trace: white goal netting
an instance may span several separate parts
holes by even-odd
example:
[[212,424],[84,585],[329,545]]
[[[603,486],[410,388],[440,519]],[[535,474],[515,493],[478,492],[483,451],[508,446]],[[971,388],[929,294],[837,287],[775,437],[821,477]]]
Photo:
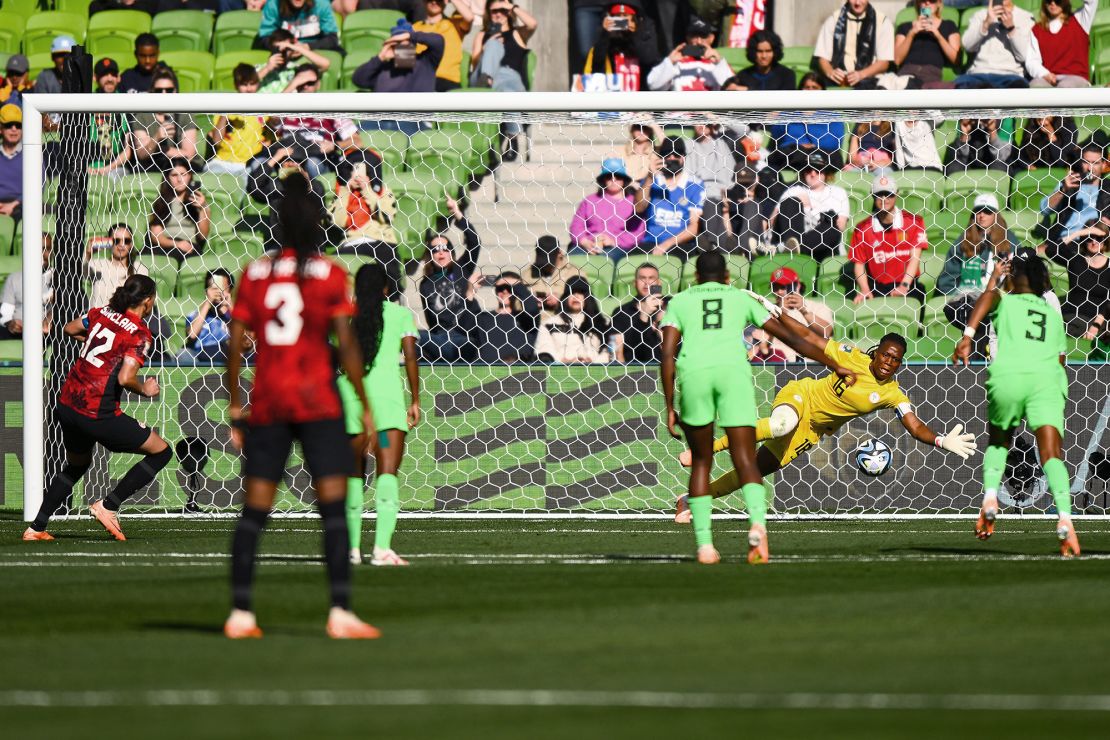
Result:
[[[666,435],[657,383],[658,323],[669,297],[693,282],[691,255],[709,247],[726,250],[733,281],[787,305],[815,331],[866,348],[887,332],[901,333],[910,347],[898,379],[924,421],[939,432],[960,421],[986,446],[985,367],[957,371],[946,361],[997,256],[1021,245],[1043,249],[1069,331],[1066,456],[1078,511],[1106,514],[1110,407],[1110,336],[1098,322],[1109,315],[1110,109],[1016,109],[626,114],[573,111],[525,115],[318,113],[184,114],[64,113],[60,133],[43,141],[42,232],[53,237],[51,330],[46,337],[45,477],[58,468],[63,450],[49,415],[75,350],[58,332],[63,323],[105,298],[130,270],[146,271],[159,285],[155,362],[163,393],[153,401],[128,398],[124,408],[175,444],[175,460],[133,503],[150,512],[178,511],[188,499],[215,513],[235,506],[241,489],[240,459],[228,442],[222,372],[224,323],[209,301],[223,302],[224,270],[236,280],[244,264],[278,242],[269,213],[281,195],[281,169],[304,167],[325,197],[330,253],[353,273],[361,262],[376,258],[400,279],[398,302],[413,311],[420,333],[423,421],[410,435],[400,477],[403,512],[653,513],[670,510],[687,477],[675,458],[684,447]],[[971,511],[979,495],[981,454],[965,462],[913,441],[890,412],[850,423],[773,480],[777,514],[945,514]],[[762,413],[785,382],[818,372],[754,330],[747,334]],[[1051,507],[1027,430],[1021,430],[1005,479],[1009,506],[1038,513]],[[73,499],[74,510],[103,497],[132,460],[102,454]],[[894,450],[894,465],[884,477],[867,479],[849,461],[851,449],[868,436],[880,438]],[[298,512],[311,500],[307,473],[295,458],[277,509]],[[987,336],[975,342],[979,359],[988,360]],[[725,511],[739,506],[735,496],[717,501]],[[132,152],[119,168],[111,161],[127,147]]]

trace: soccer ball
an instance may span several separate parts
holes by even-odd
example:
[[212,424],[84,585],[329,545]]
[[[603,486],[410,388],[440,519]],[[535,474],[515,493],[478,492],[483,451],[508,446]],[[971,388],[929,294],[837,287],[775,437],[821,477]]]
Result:
[[891,466],[893,454],[890,448],[883,442],[872,438],[864,441],[853,451],[853,459],[857,468],[866,475],[876,477],[885,473]]

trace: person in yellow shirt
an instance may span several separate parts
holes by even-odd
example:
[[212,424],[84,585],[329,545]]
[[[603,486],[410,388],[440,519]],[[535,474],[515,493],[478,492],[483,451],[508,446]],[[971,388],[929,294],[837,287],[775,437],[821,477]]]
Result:
[[[453,0],[454,12],[450,17],[445,16],[446,0],[425,0],[426,20],[413,23],[413,29],[418,32],[435,33],[443,36],[445,43],[444,53],[436,71],[436,92],[442,92],[459,88],[461,84],[461,69],[463,49],[462,40],[470,30],[475,16],[469,0]],[[417,48],[417,54],[423,49]]]
[[[214,152],[213,156],[205,166],[208,173],[230,174],[238,175],[245,182],[247,174],[247,163],[263,149],[264,123],[262,117],[245,115],[227,115],[216,118],[212,130],[207,133]],[[233,71],[233,80],[238,92],[247,94],[257,92],[260,82],[258,72],[253,66],[244,63],[236,66]]]
[[[756,442],[764,442],[757,453],[757,464],[763,477],[776,472],[817,446],[822,438],[833,434],[847,422],[880,409],[894,409],[906,430],[917,440],[955,454],[965,460],[977,450],[972,433],[963,433],[963,424],[957,423],[945,435],[938,435],[916,416],[912,405],[894,377],[901,365],[907,348],[906,340],[900,334],[888,333],[869,351],[828,339],[825,353],[842,366],[856,372],[857,382],[849,386],[838,376],[830,373],[819,378],[806,378],[788,382],[775,397],[771,415],[756,422]],[[740,489],[734,470],[711,482],[710,493],[716,498]],[[688,523],[691,517],[685,495],[677,501],[675,522]],[[714,453],[728,448],[727,436],[714,442]],[[690,466],[691,456],[688,449],[678,457],[683,466]]]

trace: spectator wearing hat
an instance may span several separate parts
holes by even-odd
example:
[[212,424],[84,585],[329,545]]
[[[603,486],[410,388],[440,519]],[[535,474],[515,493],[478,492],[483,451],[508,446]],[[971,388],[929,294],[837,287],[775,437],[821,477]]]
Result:
[[722,206],[726,189],[732,186],[737,163],[732,148],[722,133],[718,124],[694,124],[694,139],[686,141],[687,151],[685,170],[689,176],[701,182],[705,191],[701,232],[698,237],[699,247],[704,250],[719,249],[730,252],[734,250],[725,222],[726,216]]
[[289,30],[297,41],[302,43],[313,49],[342,51],[339,41],[339,29],[331,4],[328,0],[267,0],[262,9],[262,17],[257,37],[254,42],[254,49],[270,49],[269,36],[281,27]]
[[640,248],[656,255],[673,253],[685,260],[694,249],[700,226],[700,218],[705,199],[704,185],[684,171],[686,148],[685,141],[678,137],[666,137],[657,148],[657,156],[649,168],[649,176],[641,182],[635,196],[635,210],[645,221],[646,227]]
[[818,69],[830,84],[859,89],[874,89],[879,87],[877,77],[891,69],[895,57],[894,28],[890,18],[874,7],[869,0],[848,0],[827,18],[820,29],[814,49],[814,56],[817,60]]
[[800,171],[799,182],[784,190],[770,219],[775,237],[786,251],[799,251],[820,261],[839,252],[843,232],[847,225],[850,209],[848,195],[844,189],[828,183],[825,173],[828,164],[821,152],[811,155],[809,162]]
[[524,282],[536,296],[542,305],[545,317],[558,309],[560,297],[564,290],[567,281],[575,277],[586,277],[580,267],[570,263],[557,238],[551,235],[544,235],[539,237],[536,244],[534,261],[522,270]]
[[[232,114],[217,117],[212,128],[206,135],[214,153],[205,166],[208,173],[238,175],[246,185],[247,167],[252,158],[261,152],[264,145],[264,117]],[[261,79],[257,71],[251,64],[242,63],[233,68],[233,80],[237,93],[252,94],[258,91]]]
[[21,108],[13,104],[9,103],[0,107],[0,215],[8,216],[16,220],[21,219],[23,194],[22,189],[22,122],[23,118]]
[[[92,114],[91,135],[94,151],[90,160],[89,174],[120,177],[127,173],[125,167],[132,157],[131,139],[126,115],[109,112],[101,112]],[[120,72],[118,65],[113,59],[106,57],[101,59],[94,65],[93,72],[97,93],[106,94],[114,94],[119,92]]]
[[648,88],[647,75],[659,62],[658,40],[653,20],[642,14],[641,2],[631,2],[608,3],[608,13],[602,21],[602,30],[596,42],[586,55],[582,70],[583,74],[603,73],[607,75],[616,75],[620,78],[622,91],[638,91]]
[[[834,327],[834,320],[832,311],[825,303],[805,297],[806,288],[796,271],[787,267],[775,269],[771,276],[770,286],[775,302],[785,313],[823,339],[832,338]],[[786,361],[793,362],[802,359],[793,349],[774,337],[771,343],[774,350],[782,353]]]
[[636,214],[633,196],[627,191],[632,181],[625,169],[623,160],[611,158],[604,161],[597,179],[598,190],[581,201],[570,224],[571,251],[579,253],[605,254],[617,262],[638,244],[644,232],[644,223]]
[[608,363],[612,359],[605,341],[611,330],[609,323],[601,312],[597,302],[591,293],[589,283],[584,277],[574,277],[567,282],[556,313],[542,321],[535,341],[535,355],[542,362],[569,364],[587,364]]
[[[444,54],[445,44],[444,37],[436,33],[416,32],[408,21],[401,19],[390,31],[390,38],[384,42],[378,55],[356,69],[353,75],[353,82],[358,88],[381,92],[434,92],[437,84],[436,71]],[[419,122],[385,119],[362,122],[362,128],[369,129],[399,130],[411,136],[420,130]],[[418,53],[419,45],[424,45],[424,49]]]
[[51,49],[51,58],[54,66],[44,70],[39,74],[31,92],[38,94],[56,94],[62,92],[62,72],[65,60],[72,51],[73,47],[77,45],[75,39],[71,36],[63,34],[55,37],[52,42]]
[[849,255],[857,288],[854,300],[857,304],[877,296],[912,297],[925,301],[924,293],[918,282],[921,252],[928,247],[924,223],[921,217],[899,208],[897,202],[898,185],[891,176],[882,175],[873,180],[874,215],[857,224],[852,237]]
[[612,319],[613,339],[616,352],[616,360],[623,363],[647,363],[658,362],[661,343],[660,321],[662,317],[663,305],[662,285],[657,267],[650,263],[643,263],[637,268],[634,279],[635,298],[620,306],[614,313]]
[[731,68],[712,46],[716,35],[707,23],[696,17],[689,22],[685,43],[681,44],[651,70],[648,76],[648,86],[653,90],[693,91],[698,90],[721,90],[733,73]]
[[756,32],[749,37],[746,50],[746,57],[751,66],[744,68],[728,81],[733,86],[725,85],[726,89],[764,91],[773,90],[796,90],[796,75],[793,70],[781,64],[784,52],[782,39],[773,30],[765,29]]
[[440,93],[461,87],[461,67],[463,59],[463,50],[462,41],[470,31],[475,15],[469,0],[452,0],[454,11],[449,17],[445,15],[447,0],[424,0],[426,19],[413,23],[413,30],[417,32],[438,34],[444,38],[444,52],[436,72],[435,90]]
[[4,76],[0,80],[0,105],[8,103],[22,106],[22,93],[31,91],[34,87],[29,78],[29,61],[25,55],[16,53],[9,57],[6,63]]
[[137,65],[124,71],[121,77],[120,88],[124,93],[142,93],[150,91],[153,80],[155,69],[159,64],[160,50],[160,43],[156,35],[149,33],[141,33],[136,38],[134,44],[134,57]]

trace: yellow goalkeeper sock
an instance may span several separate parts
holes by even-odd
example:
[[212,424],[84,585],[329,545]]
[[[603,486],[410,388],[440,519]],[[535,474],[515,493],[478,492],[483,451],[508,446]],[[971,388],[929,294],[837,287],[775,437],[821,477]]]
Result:
[[727,495],[741,488],[737,472],[733,469],[711,482],[709,487],[710,495],[715,498]]
[[772,438],[771,427],[771,421],[769,417],[765,417],[758,420],[755,428],[756,430],[756,441],[760,442],[768,440]]
[[716,453],[729,449],[729,443],[727,435],[724,435],[714,441],[713,452]]

